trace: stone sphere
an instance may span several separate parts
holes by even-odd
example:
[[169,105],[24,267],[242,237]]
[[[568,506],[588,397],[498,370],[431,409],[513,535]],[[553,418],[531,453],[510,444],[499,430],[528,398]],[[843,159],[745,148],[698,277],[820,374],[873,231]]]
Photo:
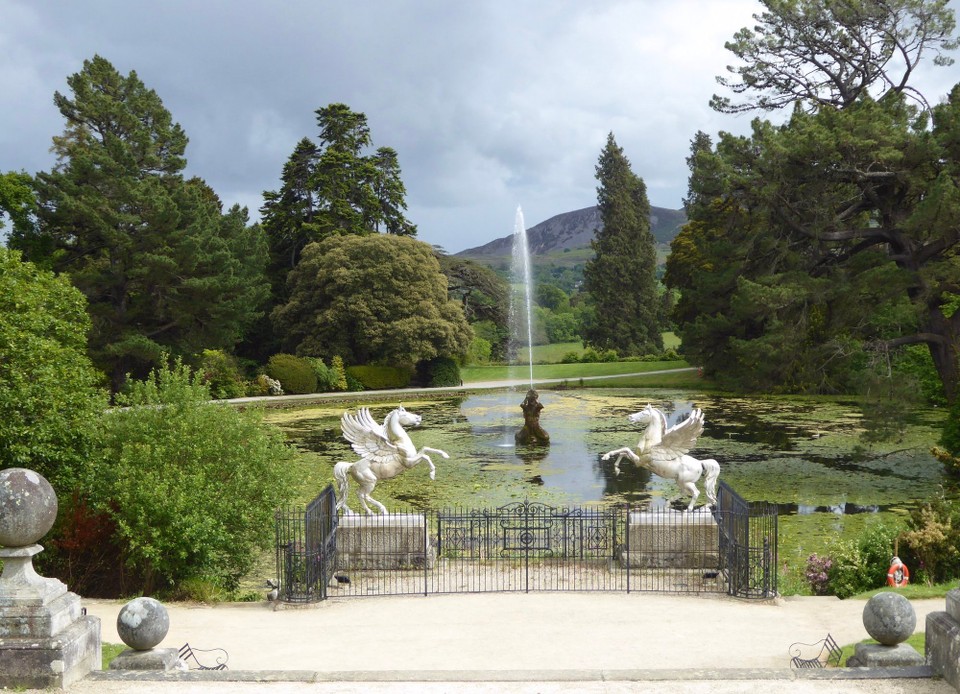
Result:
[[169,618],[165,607],[155,599],[146,597],[141,597],[130,601],[119,612],[117,622],[117,631],[122,641],[133,650],[142,651],[150,650],[161,642],[165,637],[169,628]]
[[863,624],[870,637],[884,645],[893,646],[903,642],[913,634],[916,626],[916,613],[910,602],[902,595],[891,592],[882,592],[869,599],[863,610]]
[[20,468],[9,468],[0,471],[0,546],[11,547],[24,547],[34,544],[48,532],[56,520],[58,508],[57,497],[52,487],[44,477],[31,470]]

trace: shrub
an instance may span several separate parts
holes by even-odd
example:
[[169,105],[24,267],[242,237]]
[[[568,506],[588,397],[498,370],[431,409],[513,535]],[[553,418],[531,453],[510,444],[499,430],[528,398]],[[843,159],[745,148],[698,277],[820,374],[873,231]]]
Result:
[[830,557],[821,557],[814,553],[808,558],[804,573],[805,578],[810,587],[813,595],[829,595],[829,572],[833,563]]
[[916,559],[915,574],[928,583],[938,583],[955,578],[960,574],[960,515],[953,502],[944,497],[941,492],[934,500],[911,512],[907,525],[908,529],[901,535],[902,541],[908,553]]
[[459,367],[456,361],[448,357],[438,357],[421,363],[417,367],[419,381],[431,387],[458,386],[462,383]]
[[599,356],[599,361],[604,362],[614,362],[618,361],[618,354],[616,350],[610,349],[602,352]]
[[587,347],[584,351],[579,360],[583,363],[594,363],[600,361],[600,357],[596,349],[592,347]]
[[317,392],[317,377],[313,367],[306,359],[292,355],[282,353],[271,356],[267,363],[266,370],[267,375],[279,381],[286,393],[304,394]]
[[467,357],[468,363],[475,364],[486,364],[490,362],[492,351],[492,346],[490,341],[476,335],[471,342]]
[[107,405],[107,394],[99,387],[101,377],[87,356],[87,333],[90,327],[84,295],[70,284],[68,279],[40,269],[31,263],[21,261],[19,253],[0,247],[0,468],[27,467],[45,476],[64,501],[95,464],[97,422]]
[[333,355],[330,368],[333,374],[334,385],[332,390],[341,392],[354,389],[349,387],[346,371],[342,357],[338,355]]
[[841,598],[846,597],[884,586],[887,571],[893,554],[895,540],[899,533],[899,528],[893,528],[879,523],[866,530],[856,543],[849,542],[841,545],[834,552],[831,566],[828,571],[829,583],[829,592]]
[[322,359],[313,357],[305,357],[305,359],[311,366],[317,379],[317,392],[329,392],[335,390],[336,376],[325,364]]
[[240,373],[239,367],[234,357],[220,350],[204,350],[199,361],[198,370],[203,380],[208,386],[213,397],[217,399],[225,399],[241,397],[246,394],[246,388]]
[[561,363],[565,364],[578,363],[580,362],[580,358],[579,354],[575,351],[569,351],[564,354],[561,359]]
[[404,388],[409,385],[412,378],[412,373],[410,369],[398,367],[380,366],[371,366],[349,366],[346,372],[362,385],[364,389],[378,390]]
[[186,582],[206,582],[231,590],[252,565],[255,549],[269,546],[275,506],[287,502],[292,485],[289,463],[294,454],[278,430],[263,423],[261,413],[210,403],[208,387],[179,362],[171,368],[156,369],[146,381],[131,381],[128,394],[118,395],[118,403],[126,407],[103,418],[104,461],[99,469],[94,494],[98,507],[116,523],[116,537],[127,567],[143,578],[137,590],[149,594],[164,588],[174,589]]

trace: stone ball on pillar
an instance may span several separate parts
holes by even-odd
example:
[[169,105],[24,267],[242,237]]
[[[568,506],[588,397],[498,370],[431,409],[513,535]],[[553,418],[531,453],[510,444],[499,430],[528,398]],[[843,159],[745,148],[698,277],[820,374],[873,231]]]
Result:
[[56,494],[47,480],[37,472],[22,468],[8,468],[0,471],[0,546],[15,548],[32,545],[46,535],[52,527],[57,517],[58,505]]
[[117,622],[117,631],[122,641],[133,650],[140,651],[147,651],[158,645],[166,637],[169,627],[169,618],[165,607],[157,600],[147,597],[141,597],[130,601],[119,612]]
[[914,632],[916,625],[916,613],[911,603],[903,595],[891,592],[884,592],[876,594],[868,600],[863,611],[863,624],[871,638],[884,645],[894,646],[907,640]]

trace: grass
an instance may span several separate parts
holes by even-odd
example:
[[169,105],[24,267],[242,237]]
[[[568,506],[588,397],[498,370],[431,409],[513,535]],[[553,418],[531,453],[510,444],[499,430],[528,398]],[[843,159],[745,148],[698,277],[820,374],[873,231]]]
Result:
[[[585,352],[585,348],[580,341],[533,346],[532,359],[535,364],[558,364],[569,353],[574,353],[579,357]],[[680,347],[681,342],[679,337],[674,332],[663,332],[662,336],[665,349],[676,349]]]
[[945,598],[948,591],[958,588],[956,578],[955,580],[946,583],[930,585],[922,584],[909,584],[901,588],[894,588],[886,587],[865,592],[855,595],[852,599],[868,599],[880,593],[887,592],[898,592],[909,600]]
[[104,642],[102,644],[102,670],[108,670],[110,662],[122,652],[128,648],[127,645]]
[[[683,361],[656,362],[614,362],[534,365],[534,379],[565,379],[572,382],[582,378],[600,376],[615,376],[625,374],[683,368],[690,365]],[[523,378],[526,370],[515,366],[468,366],[461,369],[461,375],[466,386],[474,382],[504,380],[514,378]]]
[[[905,641],[907,645],[912,646],[916,651],[922,655],[925,653],[925,632],[916,632]],[[841,657],[841,667],[845,667],[847,663],[847,659],[854,654],[856,644],[848,644],[841,647],[842,654]],[[878,642],[872,639],[866,639],[858,643],[878,644]]]

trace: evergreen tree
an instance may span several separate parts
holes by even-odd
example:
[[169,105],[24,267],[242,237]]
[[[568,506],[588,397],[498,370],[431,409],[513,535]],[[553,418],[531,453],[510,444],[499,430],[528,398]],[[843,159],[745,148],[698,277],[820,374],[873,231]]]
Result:
[[257,228],[246,226],[246,212],[237,207],[223,216],[217,195],[199,179],[184,181],[186,136],[153,90],[147,89],[134,72],[124,77],[105,59],[97,55],[67,80],[73,95],[55,94],[54,101],[67,122],[63,134],[53,138],[57,163],[52,171],[37,173],[38,223],[36,231],[13,240],[31,256],[43,254],[57,271],[68,273],[72,282],[86,295],[93,324],[89,350],[95,362],[109,374],[114,390],[119,388],[128,372],[143,374],[166,352],[193,353],[207,347],[231,349],[254,318],[266,295],[264,271],[266,250]]
[[659,301],[656,279],[656,263],[655,240],[650,230],[649,217],[650,209],[644,182],[632,172],[629,162],[611,132],[596,167],[598,206],[603,224],[592,244],[595,256],[584,268],[584,286],[591,298],[594,309],[593,319],[583,326],[584,341],[601,350],[614,349],[624,356],[662,351],[663,343],[657,318]]

